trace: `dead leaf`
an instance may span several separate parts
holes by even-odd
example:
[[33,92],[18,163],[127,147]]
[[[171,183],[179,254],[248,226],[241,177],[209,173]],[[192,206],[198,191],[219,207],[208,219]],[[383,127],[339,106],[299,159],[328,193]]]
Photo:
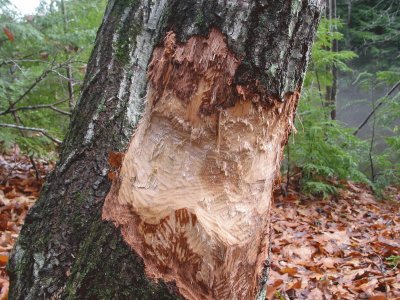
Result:
[[335,258],[331,257],[326,257],[322,258],[319,262],[320,264],[326,268],[331,269],[335,268],[336,260]]
[[372,297],[368,299],[370,300],[387,300],[386,296],[382,295],[378,295],[374,296],[372,296]]
[[317,288],[313,288],[315,289],[312,289],[310,293],[308,295],[308,299],[313,300],[324,300],[324,299],[322,291]]
[[0,255],[0,264],[1,266],[5,266],[7,264],[8,260],[8,255]]
[[297,274],[298,269],[297,268],[293,268],[287,267],[285,268],[283,268],[279,270],[280,272],[280,273],[284,274],[288,274],[292,276],[296,274]]
[[3,31],[9,40],[9,41],[14,42],[14,36],[12,32],[6,27],[5,28],[4,26]]
[[283,280],[279,279],[272,284],[273,285],[268,285],[267,290],[266,299],[268,300],[272,300],[275,293],[278,288],[283,282]]
[[107,175],[108,179],[111,181],[113,181],[117,176],[117,172],[113,171],[109,171]]
[[110,152],[109,154],[108,161],[109,165],[113,168],[117,169],[121,167],[124,156],[124,153],[116,152]]
[[302,285],[302,281],[301,280],[297,280],[296,282],[291,285],[288,289],[288,290],[293,289],[300,289]]

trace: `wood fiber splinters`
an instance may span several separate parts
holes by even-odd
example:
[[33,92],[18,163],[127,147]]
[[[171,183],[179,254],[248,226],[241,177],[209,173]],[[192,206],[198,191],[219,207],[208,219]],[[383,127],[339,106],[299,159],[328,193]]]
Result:
[[[282,141],[288,138],[287,118],[292,118],[299,94],[288,94],[284,102],[275,101],[276,105],[272,108],[264,107],[251,100],[261,97],[242,86],[230,85],[240,62],[229,49],[221,32],[212,28],[208,37],[192,37],[184,44],[177,44],[174,33],[168,33],[163,46],[155,49],[148,70],[150,83],[144,120],[139,126],[125,155],[119,175],[106,199],[103,211],[103,218],[118,224],[126,241],[144,260],[147,274],[152,277],[175,282],[181,294],[188,299],[252,299],[256,296],[264,262],[268,254],[269,219],[264,217],[270,211],[272,184],[282,152]],[[275,114],[278,108],[285,117]],[[264,138],[266,131],[275,133]]]

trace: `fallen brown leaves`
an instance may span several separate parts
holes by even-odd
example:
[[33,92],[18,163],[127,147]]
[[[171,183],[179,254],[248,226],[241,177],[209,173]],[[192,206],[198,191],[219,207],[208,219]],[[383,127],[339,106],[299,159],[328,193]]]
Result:
[[[8,299],[8,289],[9,283],[6,268],[10,252],[17,238],[29,208],[33,205],[38,196],[46,175],[52,167],[52,165],[42,161],[35,161],[36,171],[33,167],[29,157],[19,155],[17,147],[11,155],[0,155],[0,300]],[[39,176],[37,177],[37,171]]]
[[[386,259],[392,255],[400,255],[400,212],[396,190],[392,191],[395,201],[391,203],[385,202],[377,202],[370,191],[365,186],[349,183],[338,197],[327,200],[310,200],[292,191],[286,198],[281,196],[276,199],[273,214],[272,260],[267,299],[309,299],[313,300],[326,299],[362,299],[377,300],[400,299],[400,267],[394,268],[387,263]],[[42,161],[36,161],[36,168],[40,176],[36,179],[36,173],[28,157],[20,156],[17,150],[12,155],[0,155],[0,300],[7,299],[9,282],[5,267],[12,247],[16,240],[27,212],[37,198],[45,176],[54,166]]]
[[351,183],[347,183],[345,188],[338,197],[327,200],[306,200],[304,196],[293,193],[286,197],[278,197],[275,201],[275,208],[273,213],[272,262],[267,299],[316,299],[400,299],[400,276],[399,267],[393,268],[385,259],[393,255],[400,255],[400,216],[399,203],[377,202],[367,187]]

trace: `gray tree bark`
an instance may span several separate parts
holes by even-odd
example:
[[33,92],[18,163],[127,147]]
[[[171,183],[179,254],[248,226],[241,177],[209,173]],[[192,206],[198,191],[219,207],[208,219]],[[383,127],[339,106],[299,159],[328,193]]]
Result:
[[[329,71],[331,72],[332,76],[332,83],[326,87],[325,104],[326,106],[330,107],[330,116],[331,120],[336,120],[336,101],[338,85],[338,69],[335,62],[331,67]],[[329,0],[326,6],[326,10],[327,18],[331,21],[336,20],[337,16],[337,0]],[[332,45],[329,51],[335,52],[339,52],[339,43],[336,39],[332,41]],[[338,27],[331,24],[330,28],[331,32],[336,32]],[[349,7],[351,5],[349,2]]]
[[[263,299],[268,275],[269,215],[273,177],[278,169],[282,150],[290,131],[322,5],[322,0],[207,1],[203,0],[176,0],[134,1],[110,0],[104,17],[88,67],[85,83],[55,170],[49,177],[37,202],[28,215],[8,266],[10,277],[10,299],[224,299],[229,293],[229,299]],[[215,136],[216,140],[208,139],[202,140],[202,146],[217,156],[221,153],[227,157],[230,152],[227,141],[219,136],[221,132],[229,133],[229,124],[220,127],[221,116],[227,117],[237,106],[249,104],[247,109],[267,116],[267,120],[261,126],[254,118],[256,139],[269,138],[268,149],[256,150],[266,156],[272,170],[259,171],[265,178],[256,182],[265,187],[259,202],[265,209],[255,232],[267,235],[259,238],[254,265],[243,265],[249,273],[242,286],[236,290],[234,277],[226,279],[223,293],[212,284],[205,283],[179,265],[167,270],[150,258],[133,237],[138,236],[126,234],[126,226],[132,226],[136,231],[142,227],[128,220],[142,217],[128,211],[126,225],[113,210],[125,208],[118,201],[117,186],[119,166],[126,161],[118,153],[128,153],[141,126],[139,121],[149,117],[148,126],[158,125],[150,118],[164,101],[166,89],[177,98],[191,97],[199,90],[200,78],[205,78],[215,89],[215,98],[211,92],[192,115],[199,123],[208,120],[219,128],[205,128],[205,136]],[[178,60],[177,48],[182,50],[194,40],[191,45],[216,45],[210,38],[215,36],[220,37],[224,56],[216,53],[217,59],[209,58],[210,66],[202,70],[196,69],[196,63],[189,62],[186,69]],[[174,82],[169,82],[169,73],[163,69],[171,66],[182,69],[183,74],[194,74],[199,77],[189,79],[197,86],[180,86],[179,76],[173,73]],[[117,200],[105,208],[104,203],[110,197]],[[208,70],[215,72],[213,79],[204,77]],[[222,180],[222,185],[229,180],[218,173]],[[149,274],[149,265],[157,276]],[[190,104],[178,101],[183,108]],[[191,220],[195,224],[195,215],[192,211]],[[239,255],[246,256],[242,249]],[[245,135],[251,137],[248,130]]]

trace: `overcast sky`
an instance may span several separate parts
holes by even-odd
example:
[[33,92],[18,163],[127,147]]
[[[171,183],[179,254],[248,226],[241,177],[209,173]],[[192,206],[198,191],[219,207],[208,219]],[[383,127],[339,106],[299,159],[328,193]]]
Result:
[[40,0],[10,0],[10,2],[16,6],[21,12],[24,16],[25,15],[33,14],[38,6],[40,2]]

